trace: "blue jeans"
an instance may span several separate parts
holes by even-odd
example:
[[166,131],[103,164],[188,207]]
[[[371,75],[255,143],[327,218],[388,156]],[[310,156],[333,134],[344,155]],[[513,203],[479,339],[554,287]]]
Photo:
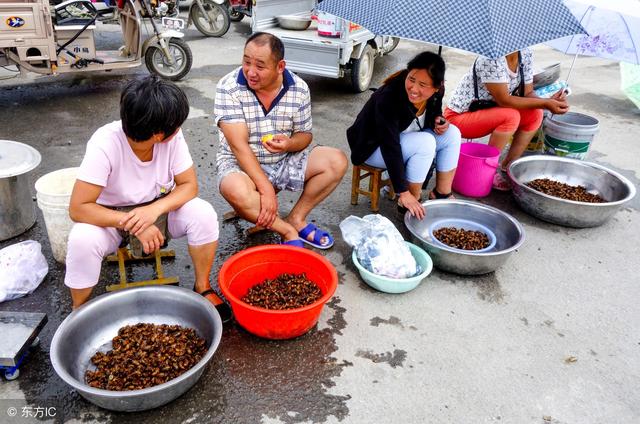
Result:
[[[460,149],[461,137],[459,129],[453,125],[449,125],[447,131],[440,135],[435,134],[432,130],[427,129],[419,132],[400,133],[400,142],[405,169],[406,180],[410,183],[423,183],[435,157],[436,160],[436,171],[441,172],[451,171],[457,167]],[[366,161],[365,164],[379,168],[387,169],[379,147]]]

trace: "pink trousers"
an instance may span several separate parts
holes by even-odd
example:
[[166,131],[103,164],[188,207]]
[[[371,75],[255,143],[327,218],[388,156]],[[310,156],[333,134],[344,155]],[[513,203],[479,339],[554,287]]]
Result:
[[460,129],[461,134],[463,138],[481,138],[494,132],[505,133],[514,133],[518,130],[526,132],[536,131],[540,126],[543,118],[543,111],[540,109],[518,109],[499,107],[494,107],[473,112],[457,113],[447,107],[444,113],[444,117]]
[[[116,228],[108,227],[101,227],[84,223],[75,223],[69,235],[67,248],[65,285],[71,288],[79,289],[92,287],[96,285],[98,281],[102,262],[107,255],[116,251],[120,244],[122,239]],[[199,198],[194,198],[175,211],[169,212],[168,217],[168,230],[172,238],[187,236],[187,243],[192,246],[197,246],[217,241],[219,233],[217,215],[212,205]]]

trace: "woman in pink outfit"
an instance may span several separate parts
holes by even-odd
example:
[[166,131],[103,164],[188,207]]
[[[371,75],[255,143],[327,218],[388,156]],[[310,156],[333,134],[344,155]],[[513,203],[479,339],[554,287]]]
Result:
[[149,254],[161,248],[167,237],[177,238],[186,236],[195,272],[195,290],[213,303],[223,315],[231,315],[227,305],[211,290],[209,276],[216,252],[218,236],[217,214],[209,203],[197,197],[198,185],[192,159],[180,128],[189,113],[188,101],[183,91],[172,83],[151,76],[140,80],[131,81],[123,90],[120,101],[120,120],[98,128],[89,141],[71,197],[69,213],[75,223],[69,236],[67,253],[65,283],[70,289],[74,309],[86,302],[98,280],[103,258],[110,253],[115,252],[125,237],[133,242],[138,240],[145,254]]

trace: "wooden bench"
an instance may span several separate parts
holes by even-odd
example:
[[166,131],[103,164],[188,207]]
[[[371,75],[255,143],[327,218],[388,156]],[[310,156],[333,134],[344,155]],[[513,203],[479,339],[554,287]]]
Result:
[[[177,285],[179,282],[179,277],[165,277],[161,260],[165,257],[174,258],[175,254],[174,250],[156,250],[152,255],[134,256],[127,246],[118,248],[116,255],[111,255],[106,258],[108,262],[118,262],[120,281],[118,284],[114,284],[106,286],[106,291],[110,292],[127,288],[152,285],[160,285],[173,284]],[[133,282],[129,282],[127,279],[125,264],[131,261],[138,261],[142,260],[155,260],[156,279]]]

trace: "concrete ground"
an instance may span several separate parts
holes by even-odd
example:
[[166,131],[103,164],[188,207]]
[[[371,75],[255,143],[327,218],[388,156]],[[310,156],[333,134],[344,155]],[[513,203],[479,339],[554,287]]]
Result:
[[[63,422],[165,423],[489,423],[640,423],[640,265],[639,258],[640,196],[601,227],[591,229],[571,229],[541,222],[520,210],[510,194],[494,193],[480,201],[510,213],[524,225],[527,240],[500,270],[481,277],[462,277],[436,270],[414,291],[396,296],[378,292],[364,285],[351,261],[351,250],[340,237],[338,223],[347,216],[369,214],[368,202],[350,206],[350,169],[339,187],[310,217],[336,237],[336,245],[324,254],[336,267],[341,281],[333,299],[325,306],[318,327],[294,341],[268,341],[254,337],[233,323],[225,328],[220,347],[199,382],[186,394],[162,408],[140,413],[112,413],[89,404],[56,375],[49,360],[49,347],[54,331],[71,310],[68,290],[63,286],[64,266],[53,261],[41,212],[33,229],[0,244],[0,248],[29,238],[41,242],[50,267],[49,275],[32,295],[0,305],[0,310],[46,312],[49,320],[41,334],[42,342],[25,363],[18,380],[0,383],[0,423],[33,422],[37,418],[20,418],[23,408],[55,407],[56,417],[41,416],[38,420]],[[33,145],[43,154],[42,164],[31,173],[32,180],[55,169],[80,165],[86,142],[96,128],[118,118],[118,95],[128,78],[147,73],[142,67],[128,73],[103,73],[0,81],[0,137]],[[600,119],[600,129],[588,159],[620,172],[638,186],[640,175],[640,111],[620,93],[618,64],[597,59],[579,57],[572,78],[571,108]],[[203,38],[191,28],[186,38],[194,53],[194,69],[180,85],[188,94],[192,109],[184,129],[198,172],[202,197],[212,202],[220,215],[229,209],[217,190],[212,166],[218,143],[211,116],[216,81],[240,63],[243,43],[250,30],[247,18],[220,39]],[[349,151],[344,133],[371,93],[352,94],[344,81],[305,76],[312,90],[315,141]],[[221,223],[221,238],[212,281],[216,281],[218,268],[229,256],[249,246],[278,241],[272,234],[245,236],[246,222]],[[393,53],[376,61],[373,87],[420,50],[436,47],[403,41]],[[449,93],[473,61],[473,55],[445,49]],[[179,275],[183,287],[191,288],[193,281],[185,244],[173,241],[179,257],[166,265],[167,275]],[[562,60],[564,76],[572,58],[540,46],[535,50],[538,67]],[[115,265],[104,265],[97,293],[104,293],[105,282],[118,278]],[[402,228],[393,203],[385,200],[380,211]],[[283,194],[279,205],[285,214],[295,197]],[[149,276],[148,268],[134,268],[135,277]],[[110,33],[99,40],[103,45],[116,44]],[[19,408],[17,418],[4,414],[11,407]]]

